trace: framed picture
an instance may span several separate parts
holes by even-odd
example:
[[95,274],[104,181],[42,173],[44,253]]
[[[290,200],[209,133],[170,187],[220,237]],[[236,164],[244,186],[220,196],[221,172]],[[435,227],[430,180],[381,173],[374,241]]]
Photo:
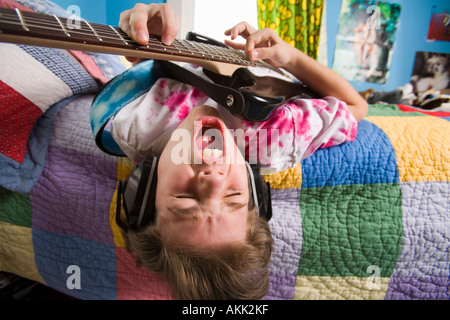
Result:
[[450,5],[447,4],[442,6],[436,5],[432,6],[432,15],[430,21],[428,33],[427,40],[432,41],[450,41]]
[[401,9],[400,4],[375,1],[359,0],[343,0],[340,16],[339,28],[336,40],[336,45],[332,69],[349,81],[380,83],[386,83],[388,77],[393,51],[393,46],[398,25]]
[[416,92],[424,92],[428,90],[442,90],[450,88],[449,68],[450,54],[431,52],[417,52],[415,59],[412,76],[410,81],[413,85]]

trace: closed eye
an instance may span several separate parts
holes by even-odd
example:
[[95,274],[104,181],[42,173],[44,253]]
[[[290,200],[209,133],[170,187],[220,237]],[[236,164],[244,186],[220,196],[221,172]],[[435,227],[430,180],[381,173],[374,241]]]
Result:
[[235,196],[239,196],[242,194],[239,192],[234,193],[226,196],[224,197],[227,198]]
[[175,198],[180,199],[187,199],[185,198],[192,199],[196,199],[196,197],[191,195],[179,195],[175,196]]

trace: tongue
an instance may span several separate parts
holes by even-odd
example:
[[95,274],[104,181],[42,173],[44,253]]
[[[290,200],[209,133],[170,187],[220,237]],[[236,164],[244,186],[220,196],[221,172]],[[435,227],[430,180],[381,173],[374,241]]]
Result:
[[207,136],[203,135],[204,136],[199,136],[196,141],[198,146],[201,146],[201,150],[203,150],[208,147],[208,145],[212,144],[214,142],[215,138],[216,137],[211,136]]

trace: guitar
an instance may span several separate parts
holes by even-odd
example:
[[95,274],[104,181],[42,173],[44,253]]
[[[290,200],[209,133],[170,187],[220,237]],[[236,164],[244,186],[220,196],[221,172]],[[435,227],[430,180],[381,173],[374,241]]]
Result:
[[[163,68],[169,76],[186,83],[194,85],[217,102],[230,110],[233,114],[246,120],[257,121],[267,120],[275,108],[286,100],[294,97],[311,98],[319,98],[318,94],[299,81],[288,76],[281,70],[261,61],[251,62],[242,51],[233,49],[220,42],[193,33],[189,33],[186,40],[177,39],[169,46],[162,43],[160,37],[151,34],[147,45],[138,44],[119,28],[109,25],[96,24],[83,20],[79,20],[75,23],[67,18],[25,11],[0,8],[0,41],[11,43],[121,55],[149,59],[160,60]],[[204,72],[211,80],[207,84],[191,74],[186,74],[181,67],[167,61],[192,63],[202,67]]]

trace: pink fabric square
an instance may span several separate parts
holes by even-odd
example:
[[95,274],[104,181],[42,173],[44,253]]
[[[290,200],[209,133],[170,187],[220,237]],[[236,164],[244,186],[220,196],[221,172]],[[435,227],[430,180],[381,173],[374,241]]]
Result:
[[161,276],[142,267],[136,267],[136,258],[134,254],[130,253],[124,248],[116,248],[117,289],[117,300],[167,300],[171,299],[170,291],[167,283],[162,280]]

